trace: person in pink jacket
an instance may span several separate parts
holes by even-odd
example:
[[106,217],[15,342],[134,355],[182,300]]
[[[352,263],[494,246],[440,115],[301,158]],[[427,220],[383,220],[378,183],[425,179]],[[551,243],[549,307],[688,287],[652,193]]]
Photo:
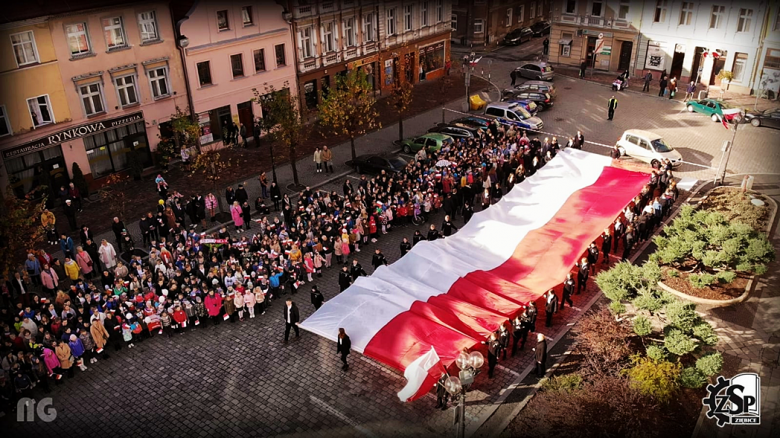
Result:
[[44,264],[40,276],[41,281],[44,288],[53,296],[55,293],[58,286],[59,278],[55,271],[47,264]]
[[222,306],[222,296],[219,294],[215,294],[214,290],[210,290],[207,296],[204,301],[205,306],[208,314],[213,320],[216,326],[221,322],[219,317]]
[[216,197],[213,193],[209,193],[205,198],[205,207],[210,218],[211,222],[214,222],[218,207],[218,201]]
[[84,276],[84,277],[88,279],[92,277],[93,267],[93,261],[88,253],[80,246],[77,246],[75,258]]
[[50,373],[50,377],[54,378],[58,380],[62,377],[62,373],[59,360],[56,354],[52,349],[48,348],[44,348],[42,356],[47,369]]
[[232,218],[234,222],[237,234],[242,232],[241,228],[244,224],[242,213],[242,209],[238,202],[234,200],[234,202],[230,209]]
[[255,311],[256,299],[255,295],[252,290],[252,282],[248,283],[247,288],[243,297],[245,305],[247,309],[249,314],[249,318],[251,319],[255,317]]
[[314,261],[313,261],[311,253],[308,252],[304,255],[303,262],[307,276],[308,281],[311,282],[313,281],[312,275],[315,271]]

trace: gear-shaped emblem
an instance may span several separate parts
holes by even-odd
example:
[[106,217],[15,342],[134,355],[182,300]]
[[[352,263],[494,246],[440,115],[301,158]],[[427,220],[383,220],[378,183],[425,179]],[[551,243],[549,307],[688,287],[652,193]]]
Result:
[[709,384],[706,388],[708,392],[708,396],[702,399],[703,403],[708,406],[707,418],[716,418],[718,427],[722,427],[729,422],[729,416],[718,409],[719,401],[723,396],[718,397],[718,394],[723,390],[729,387],[731,382],[723,377],[719,376],[716,384]]

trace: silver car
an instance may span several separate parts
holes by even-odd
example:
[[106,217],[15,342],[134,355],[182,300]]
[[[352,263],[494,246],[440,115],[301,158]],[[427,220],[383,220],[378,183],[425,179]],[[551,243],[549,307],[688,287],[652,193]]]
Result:
[[535,91],[548,94],[555,97],[556,93],[555,86],[551,82],[539,81],[534,80],[532,81],[526,81],[525,83],[515,86],[515,89],[519,91]]
[[548,81],[553,80],[554,76],[553,67],[544,62],[538,61],[526,61],[514,70],[522,77],[537,80],[543,80]]

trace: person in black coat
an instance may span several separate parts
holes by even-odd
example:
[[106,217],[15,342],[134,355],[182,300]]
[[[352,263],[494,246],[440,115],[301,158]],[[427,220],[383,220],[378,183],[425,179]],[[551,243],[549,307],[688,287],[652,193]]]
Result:
[[349,337],[346,333],[344,328],[338,328],[339,331],[337,343],[337,354],[340,354],[342,363],[343,363],[342,370],[347,371],[349,367],[347,361],[347,357],[350,353],[351,347],[351,342]]
[[270,196],[274,204],[275,211],[280,211],[280,205],[282,197],[280,189],[275,180],[273,181],[270,188]]
[[574,148],[582,150],[584,145],[584,135],[580,132],[582,131],[578,131],[576,137],[575,135]]
[[77,230],[76,214],[77,210],[70,199],[67,199],[63,207],[63,211],[68,221],[71,233]]
[[445,386],[448,377],[449,377],[447,373],[443,373],[441,377],[437,383],[437,403],[435,408],[440,408],[446,411],[448,402],[449,394]]
[[509,346],[510,338],[510,334],[507,328],[506,324],[502,324],[499,328],[498,335],[499,346],[500,348],[499,353],[501,354],[503,359],[506,359],[506,353]]
[[612,242],[612,237],[608,229],[605,229],[602,235],[602,264],[609,265],[609,253],[611,248]]
[[340,291],[344,291],[351,285],[352,281],[352,276],[349,270],[349,267],[345,265],[339,273],[339,281]]
[[588,248],[587,259],[591,270],[591,274],[595,273],[595,266],[599,259],[599,251],[595,244],[596,243],[591,243]]
[[114,351],[119,351],[121,348],[122,333],[121,332],[121,324],[119,324],[112,311],[106,312],[106,317],[103,322],[104,327],[109,334],[108,343],[114,346]]
[[358,261],[357,259],[353,259],[351,268],[350,269],[350,273],[352,277],[352,282],[356,281],[358,277],[367,275],[362,266]]
[[430,226],[430,230],[428,231],[427,238],[428,241],[434,241],[442,237],[441,233],[437,230],[436,231],[435,225],[431,224]]
[[81,230],[79,234],[81,245],[84,246],[88,240],[94,240],[94,236],[92,231],[91,231],[87,225],[82,225]]
[[490,334],[490,338],[482,343],[488,346],[488,366],[489,364],[488,377],[493,379],[493,372],[498,360],[498,355],[500,350],[500,346],[496,332]]
[[546,370],[547,348],[546,338],[543,334],[539,333],[537,336],[537,344],[535,348],[534,347],[536,366],[536,371],[537,377],[541,378],[545,376]]
[[400,249],[401,257],[402,257],[411,250],[412,246],[412,245],[405,236],[402,242],[400,245]]
[[243,202],[241,206],[241,212],[245,227],[246,230],[249,230],[251,225],[250,223],[251,221],[251,210],[248,201],[243,201]]
[[378,247],[375,251],[375,253],[372,258],[372,265],[375,271],[379,266],[386,265],[387,265],[387,261],[384,255]]
[[577,294],[579,294],[582,289],[586,289],[586,286],[589,275],[590,266],[587,258],[583,257],[580,263],[575,263],[575,266],[579,268],[577,278]]
[[574,294],[575,282],[573,278],[571,273],[568,273],[566,279],[563,283],[563,292],[561,305],[561,309],[563,309],[566,303],[569,303],[570,307],[574,307],[570,296]]
[[249,197],[245,188],[243,184],[238,184],[238,188],[235,192],[235,200],[239,202],[239,204],[243,204],[244,202],[248,201]]
[[442,232],[443,236],[451,236],[453,232],[453,230],[457,231],[459,229],[452,222],[449,215],[445,215],[444,220],[442,226]]
[[530,318],[528,315],[527,308],[524,308],[523,312],[512,321],[512,347],[511,356],[514,357],[514,355],[517,350],[518,341],[522,341],[520,347],[522,351],[526,342],[528,333],[530,330]]
[[122,231],[126,228],[123,222],[118,217],[114,217],[111,227],[116,239],[118,252],[121,253],[122,251]]
[[288,342],[290,330],[291,328],[295,330],[296,338],[300,337],[298,325],[299,323],[299,312],[297,306],[292,301],[289,297],[286,301],[286,304],[283,308],[283,316],[285,323],[285,337],[284,341],[285,345]]
[[552,327],[552,320],[553,314],[557,312],[558,308],[558,300],[557,296],[551,288],[545,295],[545,302],[546,320],[545,327]]
[[420,242],[421,240],[425,240],[424,236],[423,236],[419,230],[415,230],[415,232],[413,236],[412,245],[413,246]]
[[474,213],[474,209],[468,201],[465,201],[463,207],[462,212],[464,219],[464,223],[468,223]]
[[527,310],[528,316],[530,320],[530,330],[531,332],[535,332],[536,322],[538,314],[538,310],[534,301],[530,302]]
[[232,206],[234,201],[236,201],[236,195],[234,189],[230,186],[226,187],[225,197],[227,204],[227,205]]
[[322,305],[324,301],[324,297],[322,293],[321,293],[316,285],[313,285],[311,291],[311,302],[315,308],[315,310],[318,310]]

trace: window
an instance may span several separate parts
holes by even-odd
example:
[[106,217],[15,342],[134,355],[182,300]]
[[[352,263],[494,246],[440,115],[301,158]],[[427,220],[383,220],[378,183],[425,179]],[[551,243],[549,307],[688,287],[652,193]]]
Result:
[[148,74],[152,91],[152,95],[155,100],[170,95],[167,74],[167,67],[160,67],[148,71]]
[[566,0],[565,5],[565,10],[564,8],[565,13],[570,14],[575,14],[577,9],[577,1],[575,0]]
[[452,15],[451,13],[451,28],[453,31],[457,31],[458,27],[458,18],[457,14],[453,13]]
[[694,8],[694,2],[682,2],[681,7],[681,11],[680,16],[679,25],[690,25],[692,21],[692,16]]
[[69,48],[72,56],[77,56],[90,53],[91,48],[88,39],[86,23],[75,23],[77,24],[66,25],[65,28],[67,36]]
[[375,38],[373,13],[369,13],[364,16],[363,31],[363,38],[364,42],[372,42]]
[[474,22],[474,32],[475,34],[484,32],[484,20],[482,19],[475,19]]
[[112,18],[107,18],[102,20],[107,49],[110,51],[119,48],[126,47],[127,45],[121,17],[114,17]]
[[741,53],[737,52],[735,57],[734,64],[732,69],[733,77],[733,82],[739,83],[743,82],[745,71],[748,59],[748,53]]
[[323,38],[322,42],[325,52],[332,52],[336,50],[335,43],[334,28],[335,26],[333,21],[326,23],[323,27]]
[[306,27],[301,30],[301,40],[300,44],[304,59],[305,58],[310,58],[314,56],[314,47],[312,35],[313,31],[312,27]]
[[255,70],[256,73],[261,72],[266,70],[265,64],[264,49],[254,50],[253,55]]
[[395,8],[391,8],[386,10],[387,22],[387,35],[396,35],[396,17]]
[[561,49],[559,55],[562,57],[570,57],[570,53],[571,45],[567,44],[562,44],[561,46],[560,44]]
[[630,8],[630,1],[632,0],[620,0],[618,11],[618,18],[622,20],[626,20],[628,16]]
[[134,75],[126,76],[115,78],[115,84],[119,97],[120,104],[123,108],[127,106],[133,105],[138,103],[138,98],[135,77]]
[[228,11],[226,10],[220,10],[222,11],[217,11],[217,20],[218,30],[220,31],[229,30]]
[[778,8],[777,14],[775,18],[773,27],[773,31],[776,31],[780,30],[780,8]]
[[591,9],[591,15],[597,17],[601,17],[603,14],[603,1],[601,0],[592,0]]
[[10,122],[7,115],[5,107],[6,106],[0,105],[0,137],[6,136],[11,134]]
[[524,21],[524,9],[525,5],[520,5],[518,8],[518,13],[517,22],[518,24],[522,24]]
[[422,1],[421,4],[421,26],[428,26],[429,24],[428,7],[428,1]]
[[33,64],[38,62],[38,57],[33,32],[31,31],[27,31],[25,32],[17,33],[10,36],[17,64],[20,67],[26,65]]
[[210,61],[205,61],[203,62],[197,63],[197,68],[199,83],[201,87],[212,84],[212,80],[210,70]]
[[344,35],[346,42],[347,47],[352,47],[356,46],[355,22],[355,17],[349,17],[344,22]]
[[244,72],[242,54],[235,54],[230,56],[231,67],[232,73],[232,78],[239,78],[244,76]]
[[276,62],[277,67],[281,67],[286,65],[285,45],[284,44],[280,44],[275,46],[275,50]]
[[655,12],[654,17],[654,22],[658,23],[665,22],[666,18],[667,8],[667,0],[657,0]]
[[724,15],[725,15],[725,6],[720,6],[714,5],[716,6],[712,6],[711,16],[709,29],[717,29],[721,27]]
[[404,6],[404,31],[411,31],[412,29],[412,15],[413,7],[411,4],[409,5]]
[[150,11],[138,14],[138,19],[140,31],[141,42],[143,43],[160,40],[157,26],[155,11]]
[[753,9],[740,9],[737,30],[739,32],[750,32],[753,14]]
[[506,21],[505,26],[507,27],[511,27],[512,25],[513,14],[513,10],[512,8],[508,8],[506,12]]
[[94,84],[84,85],[79,87],[79,92],[81,96],[83,108],[86,115],[90,116],[101,113],[105,111],[103,103],[102,90],[99,83],[92,83]]
[[436,0],[436,22],[438,23],[443,21],[443,0]]
[[48,94],[28,99],[27,102],[34,128],[55,122],[54,121]]
[[780,69],[780,50],[768,48],[766,53],[764,63],[764,68]]
[[529,7],[529,18],[532,19],[535,17],[535,9],[536,5],[535,2],[532,2]]
[[249,26],[253,24],[252,13],[252,7],[250,6],[244,6],[246,7],[242,7],[241,11],[242,17],[242,22],[244,26]]

